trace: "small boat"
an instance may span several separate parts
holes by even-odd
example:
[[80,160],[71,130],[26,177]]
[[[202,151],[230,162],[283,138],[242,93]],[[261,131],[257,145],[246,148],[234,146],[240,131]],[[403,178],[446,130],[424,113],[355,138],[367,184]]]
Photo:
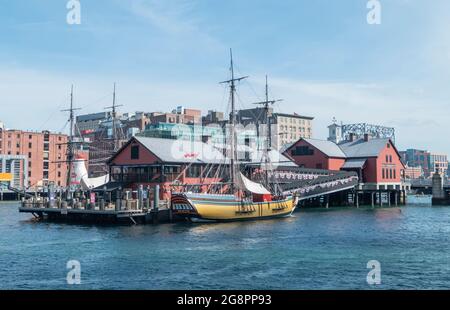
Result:
[[[240,164],[237,159],[237,143],[235,127],[236,123],[235,102],[235,83],[247,77],[235,78],[234,74],[232,54],[230,50],[231,58],[231,79],[221,83],[228,83],[230,87],[231,107],[229,144],[230,148],[228,165],[230,180],[222,184],[228,193],[204,193],[184,192],[172,193],[171,200],[171,206],[173,214],[194,221],[232,221],[265,219],[290,216],[297,206],[297,199],[291,195],[283,195],[270,180],[270,156],[268,155],[271,150],[270,134],[264,152],[261,162],[264,167],[264,185],[249,179],[240,171]],[[268,88],[266,79],[266,100],[256,104],[264,104],[266,113],[265,122],[270,133],[270,122],[268,113],[269,105],[276,101],[268,101]]]

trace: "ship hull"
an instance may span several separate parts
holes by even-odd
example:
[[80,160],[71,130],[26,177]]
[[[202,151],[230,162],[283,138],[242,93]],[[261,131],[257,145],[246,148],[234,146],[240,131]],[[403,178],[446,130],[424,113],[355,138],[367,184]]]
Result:
[[194,221],[200,221],[204,222],[211,221],[219,221],[223,222],[232,221],[257,220],[284,217],[290,216],[295,209],[295,202],[293,197],[288,197],[282,200],[265,202],[248,202],[235,200],[234,197],[225,196],[219,197],[204,196],[200,195],[179,194],[172,197],[172,210],[174,215],[189,218]]

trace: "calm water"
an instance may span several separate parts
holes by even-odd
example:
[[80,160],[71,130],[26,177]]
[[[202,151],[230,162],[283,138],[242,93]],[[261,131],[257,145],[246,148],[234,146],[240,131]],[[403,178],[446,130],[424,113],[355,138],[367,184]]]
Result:
[[[376,288],[386,289],[425,288],[450,288],[450,207],[409,206],[401,209],[350,209],[299,211],[291,218],[271,221],[217,224],[177,224],[153,226],[118,227],[103,227],[33,222],[28,215],[18,213],[16,205],[0,204],[0,289],[59,289],[74,288],[91,289],[223,289],[365,289],[370,288],[366,281],[367,271],[366,265],[369,260],[377,260],[381,263],[382,284]],[[72,259],[80,260],[82,284],[75,287],[66,285],[66,262]]]

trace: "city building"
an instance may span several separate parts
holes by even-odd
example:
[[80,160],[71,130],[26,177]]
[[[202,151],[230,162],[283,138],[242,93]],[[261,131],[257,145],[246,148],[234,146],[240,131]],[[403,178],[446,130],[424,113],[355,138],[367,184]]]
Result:
[[28,161],[26,156],[20,155],[0,155],[0,182],[5,183],[15,188],[19,189],[23,189],[27,187],[28,183],[28,171],[27,173],[28,165]]
[[[292,143],[296,141],[300,138],[312,138],[313,133],[312,126],[313,117],[304,116],[296,114],[275,113],[272,108],[268,108],[268,115],[270,119],[272,138],[272,146],[277,149],[281,149],[284,145]],[[265,120],[265,114],[266,112],[264,108],[258,108],[239,110],[237,113],[238,122],[245,126],[250,124],[255,125],[260,134],[264,134]]]
[[67,135],[52,133],[48,131],[38,132],[15,130],[0,128],[0,154],[10,156],[25,156],[27,165],[23,167],[22,160],[20,165],[21,173],[27,173],[23,179],[27,179],[26,187],[35,188],[45,186],[50,183],[60,186],[66,186],[67,174],[66,153],[68,140]]
[[157,112],[153,112],[149,114],[150,121],[152,124],[163,123],[189,124],[198,124],[202,123],[201,110],[189,109],[179,106],[170,113]]
[[94,113],[76,116],[75,121],[76,119],[76,126],[77,130],[76,134],[78,134],[78,131],[83,136],[87,135],[94,132],[98,130],[102,123],[102,122],[106,121],[111,118],[111,112],[100,112],[98,113]]
[[137,135],[139,136],[159,138],[170,139],[179,139],[195,141],[212,142],[220,142],[219,140],[215,140],[214,137],[219,138],[224,137],[224,129],[218,123],[217,125],[212,123],[207,125],[185,124],[167,123],[163,123],[162,122],[155,124],[148,124],[145,130]]
[[448,158],[446,154],[439,153],[435,153],[431,152],[429,161],[430,165],[429,167],[430,171],[435,172],[437,172],[444,176],[447,175],[448,165],[449,165]]
[[328,140],[319,140],[302,138],[287,148],[284,154],[294,160],[297,165],[307,168],[337,170],[354,171],[358,173],[361,183],[374,188],[385,187],[401,187],[402,181],[402,173],[405,168],[401,160],[401,157],[395,146],[389,138],[371,138],[367,133],[364,138],[358,138],[351,136],[349,140],[345,140],[338,143]]
[[424,176],[424,172],[422,167],[421,166],[413,167],[406,165],[404,171],[404,175],[405,179],[416,179],[423,178]]
[[430,154],[429,152],[425,150],[413,149],[408,149],[405,151],[399,153],[402,155],[402,160],[405,165],[406,165],[410,168],[418,168],[420,167],[423,171],[423,176],[427,178],[431,176],[433,169],[430,169]]
[[203,125],[214,124],[222,124],[225,122],[226,122],[223,112],[213,111],[214,110],[209,110],[207,115],[202,117],[202,121]]

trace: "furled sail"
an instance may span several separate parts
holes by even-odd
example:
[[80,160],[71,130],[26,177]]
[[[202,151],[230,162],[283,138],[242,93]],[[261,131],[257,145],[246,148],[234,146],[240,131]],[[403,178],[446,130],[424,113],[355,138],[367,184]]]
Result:
[[241,173],[239,173],[238,183],[240,183],[239,186],[243,189],[255,194],[270,194],[270,192],[262,185],[258,183],[252,181],[246,177]]

